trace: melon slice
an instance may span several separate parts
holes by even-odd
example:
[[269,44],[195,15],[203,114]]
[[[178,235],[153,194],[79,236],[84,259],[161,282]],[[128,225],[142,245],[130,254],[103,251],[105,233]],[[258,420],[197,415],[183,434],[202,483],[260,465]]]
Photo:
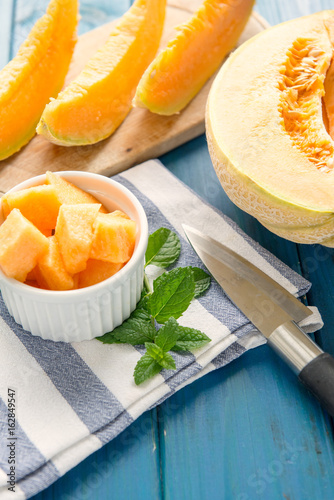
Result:
[[55,236],[51,236],[49,239],[49,248],[47,252],[39,258],[38,263],[34,271],[35,278],[38,284],[42,288],[46,288],[52,290],[68,290],[73,288],[74,284],[72,276],[66,271],[64,263],[59,250],[58,242]]
[[164,115],[169,115],[180,112],[194,97],[213,73],[218,69],[226,55],[232,50],[241,34],[251,13],[255,0],[231,0],[227,1],[215,0],[204,0],[202,5],[189,21],[177,27],[177,34],[158,55],[146,70],[139,83],[134,100],[134,106],[147,108],[153,112]]
[[26,40],[20,48],[16,56],[0,73],[0,160],[6,158],[16,152],[34,136],[36,127],[45,106],[48,102],[50,97],[55,97],[62,88],[76,41],[76,30],[78,19],[78,0],[51,0],[46,13],[35,25]]
[[7,276],[18,280],[24,282],[27,276],[35,267],[39,258],[48,251],[49,243],[47,238],[28,220],[22,215],[18,209],[13,209],[0,228],[0,265],[3,271]]
[[37,132],[56,144],[69,146],[91,144],[98,142],[112,134],[125,118],[131,108],[131,103],[138,83],[142,74],[153,58],[158,48],[162,32],[165,14],[166,0],[136,0],[127,13],[123,16],[106,43],[87,64],[79,76],[54,100],[47,105],[37,128]]
[[53,186],[40,185],[29,188],[11,192],[4,195],[1,200],[2,207],[4,218],[8,216],[11,211],[15,208],[19,209],[23,216],[27,218],[31,222],[42,232],[46,235],[51,235],[51,230],[55,228],[60,205],[60,202],[56,190]]
[[[50,171],[46,171],[46,184],[52,185],[55,189],[58,197],[61,204],[99,203],[100,203],[94,196],[84,191],[59,175],[55,174]],[[108,213],[107,209],[102,205],[100,211],[104,213]]]
[[[274,27],[256,36],[237,49],[222,67],[212,86],[207,103],[206,124],[209,151],[218,176],[227,194],[236,205],[254,216],[264,225],[275,233],[293,241],[305,243],[320,243],[334,247],[334,143],[327,131],[323,118],[322,98],[330,104],[334,93],[330,67],[333,55],[334,29],[334,11],[325,11],[320,13],[290,21]],[[333,106],[328,105],[329,123],[333,121]]]
[[[85,204],[67,205],[65,204],[61,205],[59,212],[55,233],[56,238],[58,242],[61,255],[67,272],[72,275],[85,269],[87,261],[89,257],[93,239],[93,225],[100,208],[100,204],[90,204]],[[102,216],[107,216],[107,214],[99,214]]]
[[92,259],[88,259],[86,270],[82,271],[76,275],[78,277],[77,288],[82,288],[96,284],[112,276],[122,268],[124,264],[122,263],[116,263],[106,262],[98,260]]
[[90,254],[90,258],[116,263],[124,263],[128,261],[132,255],[135,246],[136,230],[136,223],[130,219],[125,218],[123,214],[120,216],[111,212],[110,214],[100,214],[98,215],[94,224],[94,236]]

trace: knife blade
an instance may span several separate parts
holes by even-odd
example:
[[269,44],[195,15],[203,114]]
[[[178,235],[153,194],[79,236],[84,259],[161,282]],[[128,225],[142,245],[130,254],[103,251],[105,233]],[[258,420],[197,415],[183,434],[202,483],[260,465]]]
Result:
[[334,416],[334,358],[319,347],[297,324],[311,314],[310,310],[288,291],[265,273],[248,261],[226,246],[207,235],[190,226],[182,224],[185,233],[191,245],[208,270],[230,299],[267,339],[268,343],[296,374],[300,380],[313,394],[321,403],[330,415]]

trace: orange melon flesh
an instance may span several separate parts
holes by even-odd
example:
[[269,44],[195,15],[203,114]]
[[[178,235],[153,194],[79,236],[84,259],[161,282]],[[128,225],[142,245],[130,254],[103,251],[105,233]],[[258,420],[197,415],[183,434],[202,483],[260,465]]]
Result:
[[54,235],[49,238],[49,249],[39,260],[35,272],[36,279],[40,287],[52,290],[68,290],[73,288],[74,282],[72,276],[66,271],[63,260],[61,256],[57,240]]
[[96,284],[112,276],[122,268],[124,264],[122,263],[116,263],[106,262],[98,260],[92,259],[88,259],[86,269],[77,274],[78,280],[77,287],[82,288]]
[[158,55],[146,70],[140,81],[133,101],[135,106],[146,108],[155,113],[169,115],[180,112],[193,98],[209,78],[218,68],[227,54],[233,49],[245,26],[253,8],[254,0],[231,0],[223,2],[219,0],[205,0],[199,9],[188,21],[177,28],[177,34]]
[[26,40],[21,46],[16,56],[0,73],[0,160],[6,158],[16,152],[32,138],[35,133],[36,126],[50,97],[55,97],[62,88],[76,41],[76,30],[78,19],[78,0],[51,0],[46,13],[35,25]]
[[53,143],[66,146],[92,144],[102,140],[111,135],[122,122],[130,110],[132,99],[141,76],[144,71],[153,58],[158,48],[162,32],[165,14],[166,0],[136,0],[130,9],[121,19],[104,46],[100,48],[81,73],[58,97],[46,106],[37,129],[38,134],[42,134]]
[[[66,270],[69,274],[74,274],[86,269],[86,263],[89,257],[93,239],[93,225],[100,208],[100,204],[90,204],[85,204],[67,205],[65,204],[61,205],[59,212],[55,233],[59,246],[60,251]],[[99,214],[102,216],[106,216],[106,214]]]
[[0,228],[0,265],[3,271],[6,275],[19,281],[24,282],[28,274],[36,265],[38,260],[43,254],[47,252],[49,245],[49,241],[33,224],[24,217],[18,209],[13,209]]
[[53,186],[40,185],[29,188],[7,193],[2,198],[1,202],[5,219],[14,208],[19,209],[23,216],[27,218],[31,222],[41,231],[48,235],[52,229],[56,227],[57,218],[60,206],[60,202],[55,189]]
[[36,280],[30,280],[26,279],[24,283],[30,286],[37,288],[41,288]]
[[[84,191],[59,175],[55,174],[50,171],[46,171],[46,184],[51,185],[55,188],[58,197],[61,204],[65,203],[66,204],[95,203],[100,203],[94,196]],[[100,211],[104,213],[108,213],[107,209],[102,205]]]
[[100,214],[98,215],[94,224],[94,236],[90,254],[90,258],[116,263],[124,263],[128,261],[132,255],[134,249],[136,234],[136,223],[133,221],[122,216],[113,215],[113,213],[108,214]]

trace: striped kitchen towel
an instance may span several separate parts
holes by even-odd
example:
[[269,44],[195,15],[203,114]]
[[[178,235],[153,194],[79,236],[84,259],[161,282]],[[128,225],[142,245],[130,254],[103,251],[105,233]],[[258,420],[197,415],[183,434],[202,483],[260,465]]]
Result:
[[[129,345],[105,345],[96,340],[70,344],[43,340],[26,332],[12,320],[1,300],[0,305],[0,423],[1,427],[0,458],[0,500],[28,498],[45,488],[93,452],[115,437],[145,411],[160,403],[176,391],[212,370],[222,367],[249,349],[264,343],[264,339],[241,313],[227,298],[214,280],[207,293],[193,302],[180,319],[181,324],[203,330],[213,341],[194,352],[172,353],[178,367],[176,371],[166,370],[139,386],[134,384],[133,371],[142,350]],[[187,223],[215,236],[255,264],[296,296],[300,296],[309,290],[310,284],[242,232],[233,222],[202,200],[185,186],[157,161],[149,161],[116,176],[115,179],[131,190],[143,205],[148,218],[150,233],[163,226],[176,231],[181,238],[182,250],[178,265],[203,267],[184,236],[181,223]],[[315,308],[305,327],[310,332],[322,327],[320,315]],[[17,407],[14,434],[10,433],[9,416],[12,410],[8,407],[12,397]],[[11,445],[14,451],[15,467],[10,470]],[[16,483],[14,494],[10,489],[10,471]]]

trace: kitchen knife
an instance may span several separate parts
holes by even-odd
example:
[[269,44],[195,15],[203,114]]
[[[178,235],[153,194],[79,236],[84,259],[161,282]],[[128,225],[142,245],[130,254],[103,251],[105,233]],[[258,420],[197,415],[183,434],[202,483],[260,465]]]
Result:
[[334,417],[334,358],[320,349],[297,324],[311,314],[311,311],[283,287],[251,263],[221,243],[193,228],[183,224],[183,228],[190,243],[206,267],[231,300],[267,339],[268,343],[298,376],[300,380],[313,394],[320,402],[330,415]]

